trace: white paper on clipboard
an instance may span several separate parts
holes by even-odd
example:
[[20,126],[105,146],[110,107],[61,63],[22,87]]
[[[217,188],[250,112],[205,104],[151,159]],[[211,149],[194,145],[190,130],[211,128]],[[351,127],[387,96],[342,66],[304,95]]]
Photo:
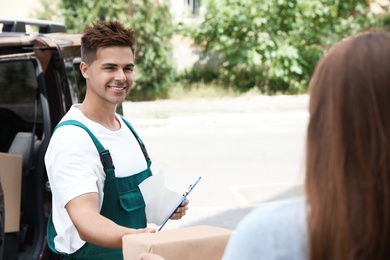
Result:
[[160,172],[159,174],[151,176],[143,181],[139,186],[145,202],[145,210],[147,221],[148,223],[152,223],[161,226],[159,230],[163,227],[173,213],[182,202],[186,199],[189,194],[199,181],[201,177],[199,177],[195,183],[191,184],[188,190],[182,195],[167,188],[165,184],[165,177],[163,172]]
[[162,231],[161,230],[167,222],[168,221],[170,217],[182,203],[188,196],[190,193],[194,188],[200,180],[201,178],[201,176],[199,176],[197,180],[192,184],[191,184],[186,192],[182,195],[182,199],[179,202],[173,209],[170,214],[166,218],[163,223],[159,228],[158,231]]

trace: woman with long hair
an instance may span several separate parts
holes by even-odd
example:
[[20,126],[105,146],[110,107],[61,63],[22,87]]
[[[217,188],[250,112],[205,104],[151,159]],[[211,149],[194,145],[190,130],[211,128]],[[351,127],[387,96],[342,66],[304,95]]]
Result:
[[308,222],[310,259],[390,259],[390,33],[364,33],[341,42],[320,62],[314,74],[311,85],[310,104],[310,119],[307,136],[306,194],[309,207]]
[[270,203],[251,212],[238,226],[229,242],[224,256],[225,260],[240,259],[390,259],[390,32],[365,32],[343,40],[334,46],[319,62],[313,75],[310,87],[309,121],[307,135],[305,198]]

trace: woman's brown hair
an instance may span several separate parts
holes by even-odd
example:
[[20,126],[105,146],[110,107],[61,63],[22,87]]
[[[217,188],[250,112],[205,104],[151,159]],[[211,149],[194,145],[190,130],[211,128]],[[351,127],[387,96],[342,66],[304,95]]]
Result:
[[306,191],[309,208],[308,213],[309,243],[309,258],[317,260],[324,259],[390,259],[390,32],[366,32],[344,40],[332,48],[317,65],[310,85],[310,117],[307,136]]

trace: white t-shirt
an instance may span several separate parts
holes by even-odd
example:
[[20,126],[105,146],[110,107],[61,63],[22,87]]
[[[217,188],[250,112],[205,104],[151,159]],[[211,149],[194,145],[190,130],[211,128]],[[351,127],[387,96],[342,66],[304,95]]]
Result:
[[[52,212],[52,218],[57,234],[54,240],[56,250],[65,253],[73,253],[86,243],[81,239],[66,210],[65,206],[68,202],[76,197],[86,193],[95,192],[99,193],[100,207],[102,206],[104,192],[103,192],[105,176],[98,152],[91,138],[85,130],[77,126],[61,126],[54,133],[52,137],[45,156],[45,162],[49,181],[53,197]],[[88,119],[78,108],[79,105],[74,105],[63,118],[62,121],[73,119],[78,121],[87,126],[105,148],[109,150],[115,167],[115,173],[116,177],[124,177],[139,173],[147,168],[147,163],[137,140],[131,131],[123,121],[120,116],[116,115],[122,127],[116,131],[112,131],[107,129],[101,125]]]

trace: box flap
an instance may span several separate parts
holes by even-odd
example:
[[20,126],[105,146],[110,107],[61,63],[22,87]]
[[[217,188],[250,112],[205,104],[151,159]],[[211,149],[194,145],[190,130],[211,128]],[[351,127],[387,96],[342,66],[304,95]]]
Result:
[[232,231],[227,229],[205,225],[203,226],[196,226],[162,231],[155,233],[145,233],[123,236],[123,249],[124,259],[127,260],[139,259],[139,254],[146,252],[154,253],[162,256],[168,260],[180,260],[184,259],[189,260],[208,260],[221,259],[223,255],[225,248]]
[[20,228],[20,215],[21,193],[22,164],[22,157],[19,155],[3,153],[0,153],[0,179],[4,194],[5,220],[5,232],[18,232]]

